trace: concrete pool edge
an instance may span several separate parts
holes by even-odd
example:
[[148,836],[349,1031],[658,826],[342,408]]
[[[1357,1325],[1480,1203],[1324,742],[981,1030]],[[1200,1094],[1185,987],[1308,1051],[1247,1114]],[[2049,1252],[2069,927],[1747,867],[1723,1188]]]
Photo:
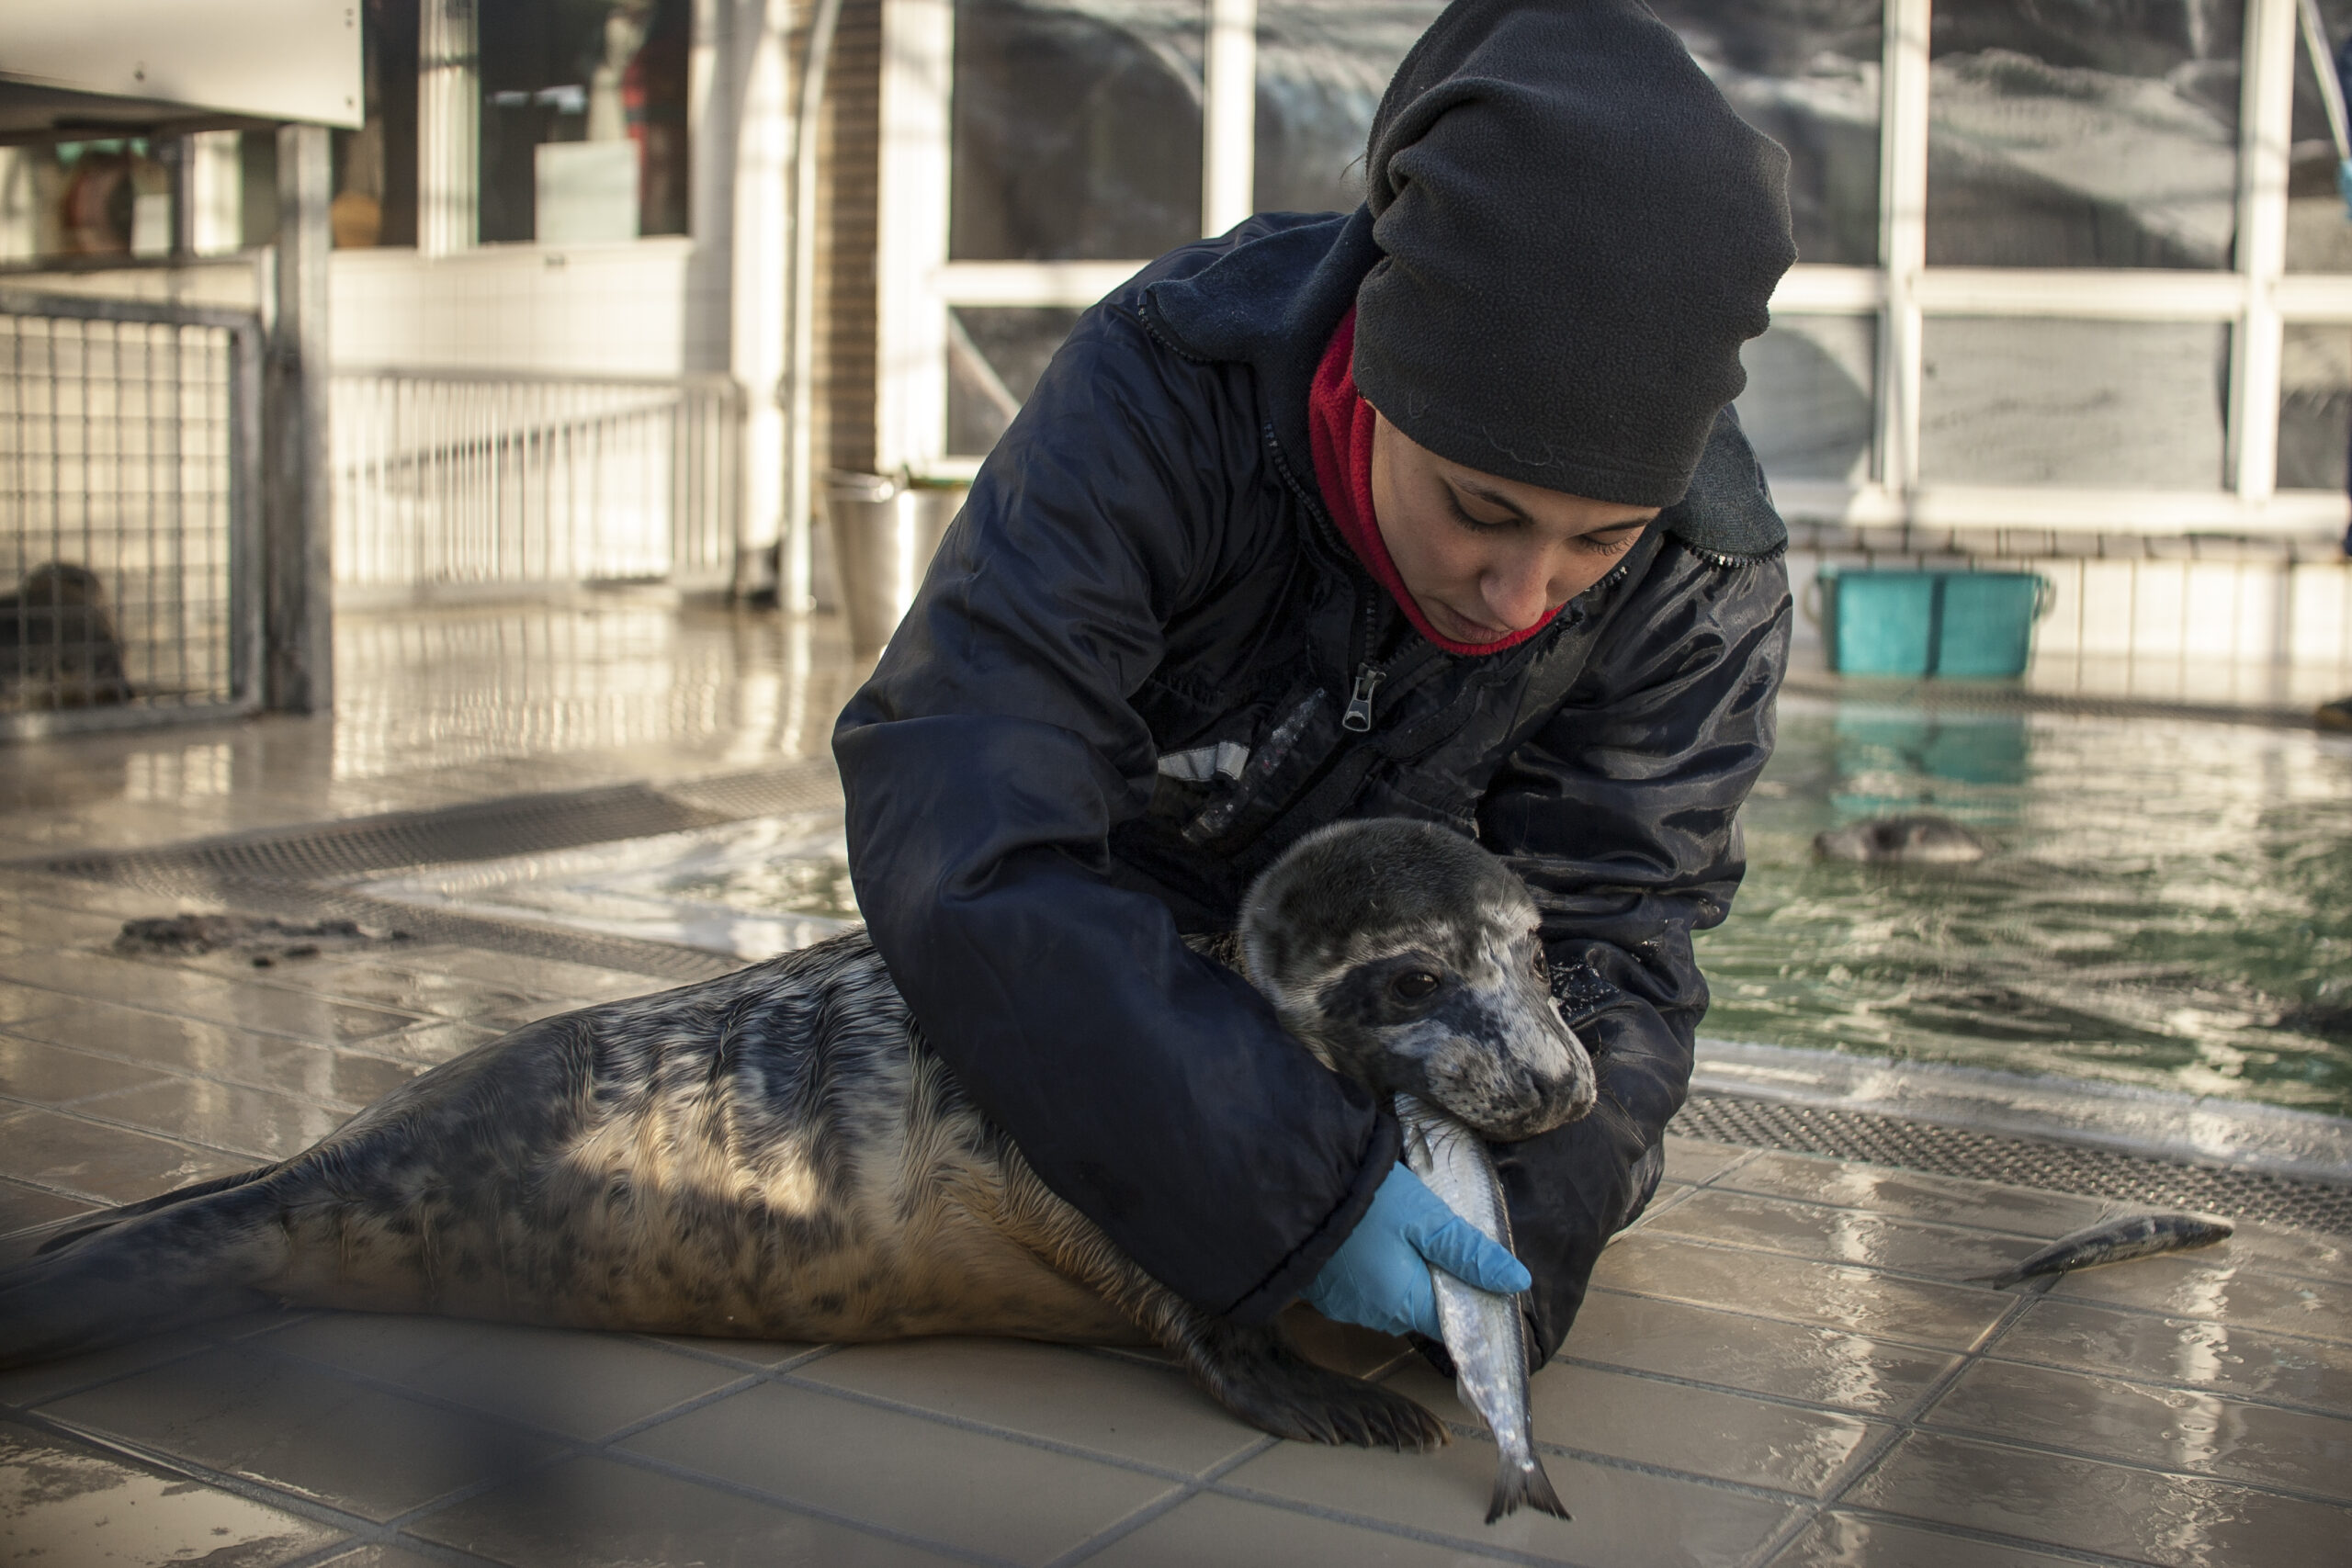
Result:
[[2317,1112],[2126,1086],[1701,1036],[1692,1080],[1694,1091],[1766,1100],[2117,1150],[2143,1157],[2230,1167],[2301,1179],[2352,1185],[2352,1121]]

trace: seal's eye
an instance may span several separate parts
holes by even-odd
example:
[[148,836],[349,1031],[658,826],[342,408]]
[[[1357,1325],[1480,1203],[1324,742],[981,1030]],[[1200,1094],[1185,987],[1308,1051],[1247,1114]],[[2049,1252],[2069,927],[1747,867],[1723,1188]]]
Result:
[[1435,992],[1440,984],[1439,976],[1425,971],[1408,971],[1397,976],[1390,985],[1391,995],[1399,1000],[1409,1002],[1424,999]]

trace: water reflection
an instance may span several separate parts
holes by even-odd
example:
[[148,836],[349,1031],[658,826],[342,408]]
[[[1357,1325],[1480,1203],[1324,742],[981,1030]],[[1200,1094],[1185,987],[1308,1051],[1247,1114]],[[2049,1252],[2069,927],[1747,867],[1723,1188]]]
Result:
[[[2352,1113],[2352,750],[2309,735],[2220,725],[2042,715],[1962,716],[1783,699],[1780,750],[1745,815],[1751,870],[1731,921],[1699,941],[1715,999],[1705,1027],[1718,1036],[2072,1075]],[[1812,835],[1841,822],[1926,808],[1990,835],[2002,852],[1975,866],[1904,870],[1815,862]]]

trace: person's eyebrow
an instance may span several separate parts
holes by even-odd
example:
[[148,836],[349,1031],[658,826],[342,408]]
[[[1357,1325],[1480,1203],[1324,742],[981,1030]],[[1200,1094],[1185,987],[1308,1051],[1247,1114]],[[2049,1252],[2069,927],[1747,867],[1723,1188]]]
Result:
[[1536,520],[1509,496],[1476,483],[1449,475],[1449,481],[1457,491],[1503,509],[1519,521],[1533,525]]

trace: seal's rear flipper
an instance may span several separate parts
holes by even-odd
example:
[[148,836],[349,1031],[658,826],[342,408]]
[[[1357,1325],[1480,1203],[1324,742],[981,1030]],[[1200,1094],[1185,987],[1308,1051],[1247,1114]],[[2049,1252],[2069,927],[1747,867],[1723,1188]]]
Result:
[[1509,1454],[1503,1455],[1485,1523],[1490,1525],[1524,1505],[1566,1520],[1573,1517],[1557,1495],[1538,1455],[1529,1453],[1524,1468],[1514,1462]]
[[205,1195],[186,1198],[144,1214],[104,1220],[72,1239],[62,1238],[23,1264],[0,1272],[0,1370],[66,1356],[269,1303],[259,1285],[286,1269],[288,1249],[281,1202],[266,1184],[210,1183]]

